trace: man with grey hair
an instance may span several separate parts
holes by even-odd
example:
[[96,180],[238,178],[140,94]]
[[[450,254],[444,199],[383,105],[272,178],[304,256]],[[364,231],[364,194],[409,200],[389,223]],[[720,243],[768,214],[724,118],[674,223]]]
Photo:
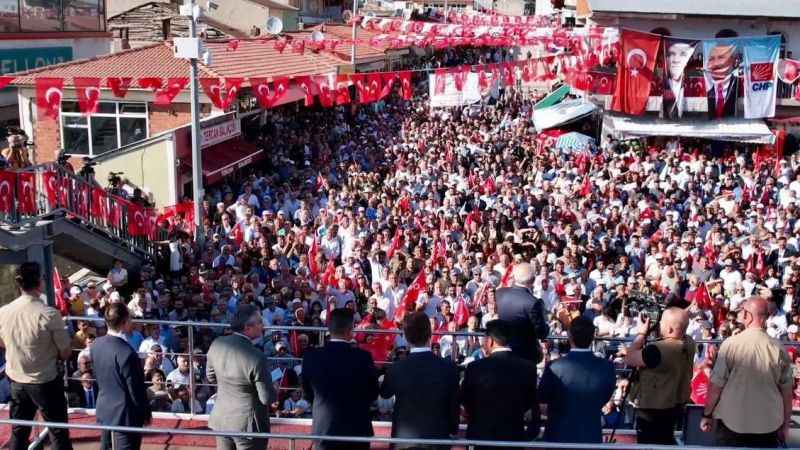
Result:
[[[270,404],[277,398],[267,366],[267,359],[253,344],[253,340],[263,338],[263,321],[258,309],[250,304],[243,304],[238,307],[231,320],[232,334],[215,339],[212,343],[207,355],[207,377],[209,382],[218,386],[217,399],[209,420],[209,427],[217,431],[270,432],[269,416]],[[226,436],[217,438],[217,450],[262,450],[267,448],[267,440],[258,438],[235,438]]]
[[535,274],[530,264],[524,262],[515,265],[512,272],[513,280],[513,286],[500,288],[495,291],[498,319],[509,323],[511,332],[510,347],[514,353],[521,357],[537,363],[541,361],[542,355],[538,339],[546,337],[550,331],[545,319],[543,301],[534,297],[532,291]]

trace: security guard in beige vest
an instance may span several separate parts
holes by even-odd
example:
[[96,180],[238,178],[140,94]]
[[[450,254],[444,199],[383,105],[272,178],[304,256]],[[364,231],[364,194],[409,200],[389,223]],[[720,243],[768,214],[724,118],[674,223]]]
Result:
[[684,405],[690,400],[690,384],[696,348],[695,342],[685,334],[689,321],[688,315],[684,309],[672,307],[664,311],[659,325],[660,338],[652,343],[645,345],[650,326],[649,318],[637,329],[637,337],[627,351],[626,362],[629,366],[640,368],[638,380],[630,394],[637,404],[637,443],[644,444],[676,445],[674,434],[676,422],[682,417]]

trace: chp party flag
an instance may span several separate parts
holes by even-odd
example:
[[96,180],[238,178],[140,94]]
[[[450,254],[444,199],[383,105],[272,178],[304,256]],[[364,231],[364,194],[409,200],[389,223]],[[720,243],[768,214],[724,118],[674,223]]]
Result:
[[629,30],[621,30],[621,37],[622,50],[618,58],[616,87],[611,108],[612,110],[634,115],[640,115],[645,111],[651,88],[655,64],[660,43],[660,36]]
[[711,119],[734,116],[736,111],[736,105],[738,93],[737,73],[740,65],[740,59],[738,45],[739,39],[714,39],[703,41],[703,65],[708,106],[708,114]]
[[779,35],[741,39],[744,69],[744,117],[748,119],[774,117],[776,106],[777,78],[778,59],[780,51],[781,40]]
[[688,63],[696,52],[698,41],[681,39],[668,38],[664,38],[663,43],[664,60],[665,68],[664,72],[662,104],[662,113],[664,118],[671,119],[676,119],[682,117],[685,105],[684,76],[685,69]]

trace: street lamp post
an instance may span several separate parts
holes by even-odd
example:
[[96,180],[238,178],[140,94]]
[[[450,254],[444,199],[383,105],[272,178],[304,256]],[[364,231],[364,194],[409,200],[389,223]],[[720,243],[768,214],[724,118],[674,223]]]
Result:
[[357,27],[357,22],[356,18],[357,16],[358,0],[353,0],[352,21],[352,36],[351,59],[351,63],[353,72],[356,72],[356,49]]
[[200,115],[198,81],[198,62],[202,49],[201,43],[197,36],[197,23],[201,15],[201,10],[194,0],[185,0],[181,13],[190,18],[189,37],[187,41],[192,51],[182,56],[189,60],[190,64],[191,143],[192,147],[192,180],[194,205],[194,233],[196,243],[203,245],[205,238],[202,209],[203,196],[202,157],[199,135],[200,129]]

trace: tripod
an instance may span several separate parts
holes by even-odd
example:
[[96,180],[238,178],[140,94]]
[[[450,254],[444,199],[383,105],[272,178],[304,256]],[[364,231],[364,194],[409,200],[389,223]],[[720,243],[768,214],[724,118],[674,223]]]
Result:
[[621,421],[623,421],[625,417],[625,408],[627,399],[632,388],[634,382],[638,381],[639,369],[635,367],[631,369],[628,388],[625,391],[620,401],[620,407],[621,419],[616,421],[608,438],[606,443],[616,443],[615,439],[615,435]]

